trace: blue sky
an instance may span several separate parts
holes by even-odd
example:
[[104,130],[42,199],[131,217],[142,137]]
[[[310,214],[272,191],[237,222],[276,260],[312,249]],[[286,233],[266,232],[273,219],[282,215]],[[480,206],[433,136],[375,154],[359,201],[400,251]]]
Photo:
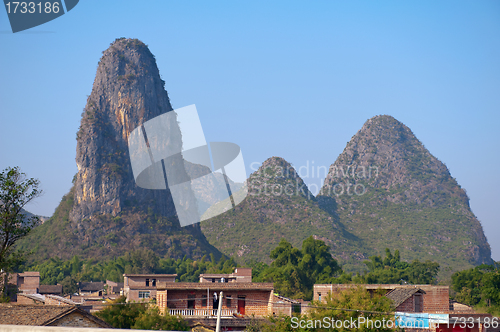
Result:
[[[274,1],[108,1],[86,0],[79,3],[72,11],[53,21],[23,32],[12,34],[5,11],[0,9],[0,38],[2,49],[0,56],[0,168],[17,165],[30,176],[41,179],[45,195],[28,208],[33,212],[50,216],[63,195],[69,190],[75,171],[76,134],[82,111],[91,89],[101,52],[117,37],[138,38],[148,44],[156,59],[174,108],[196,104],[207,140],[235,142],[241,146],[248,169],[272,156],[281,156],[296,166],[329,166],[343,150],[346,144],[368,118],[380,114],[388,114],[405,123],[434,155],[448,166],[452,174],[467,191],[473,211],[482,223],[496,260],[500,260],[500,243],[493,240],[500,235],[500,220],[497,206],[500,198],[500,174],[495,169],[500,163],[500,1]],[[313,193],[321,183],[321,178],[305,178]]]

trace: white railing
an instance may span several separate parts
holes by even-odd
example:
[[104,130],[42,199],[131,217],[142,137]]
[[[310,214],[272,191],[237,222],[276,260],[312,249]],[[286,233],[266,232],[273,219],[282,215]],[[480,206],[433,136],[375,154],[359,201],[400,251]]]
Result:
[[[168,309],[170,315],[172,315],[176,316],[176,315],[188,317],[211,317],[216,318],[217,316],[217,310],[213,309]],[[221,312],[221,316],[224,317],[232,317],[236,310],[228,309],[222,309]]]

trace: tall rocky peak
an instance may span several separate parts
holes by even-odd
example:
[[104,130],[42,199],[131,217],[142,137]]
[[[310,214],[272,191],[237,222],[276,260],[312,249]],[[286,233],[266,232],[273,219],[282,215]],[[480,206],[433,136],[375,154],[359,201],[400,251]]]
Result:
[[[30,259],[42,261],[56,256],[67,260],[73,256],[106,258],[119,256],[132,251],[147,248],[161,257],[181,258],[185,256],[195,258],[211,253],[220,258],[220,252],[208,243],[199,226],[180,227],[169,190],[150,190],[139,188],[134,181],[128,149],[128,136],[136,127],[157,116],[172,110],[170,103],[153,56],[146,46],[138,40],[121,38],[112,43],[100,59],[92,91],[85,107],[77,137],[76,159],[78,170],[73,187],[62,200],[51,218],[31,232],[26,238],[19,242],[20,248],[35,251]],[[175,120],[169,123],[168,133],[173,148],[180,149],[180,130]],[[184,167],[177,171],[186,171]]]
[[[154,212],[167,216],[175,213],[167,191],[157,191],[141,189],[135,185],[128,152],[128,137],[131,131],[146,121],[159,115],[172,110],[168,95],[164,88],[164,82],[161,78],[154,57],[145,44],[136,39],[121,38],[113,42],[100,59],[93,87],[82,115],[81,125],[77,135],[77,148],[76,161],[78,168],[75,184],[74,205],[69,218],[74,221],[90,218],[96,214],[107,214],[118,215],[126,206],[143,207],[144,212],[152,208]],[[172,129],[180,132],[177,125]]]
[[462,263],[462,267],[491,262],[491,253],[481,225],[470,209],[467,195],[450,173],[446,166],[430,153],[407,126],[387,114],[370,118],[347,144],[344,150],[332,165],[317,199],[322,204],[324,199],[328,198],[336,203],[333,207],[346,229],[376,249],[375,253],[382,254],[385,247],[402,250],[402,255],[412,259],[435,260],[442,264],[442,268],[453,265],[454,270]]
[[431,154],[415,136],[409,128],[389,115],[383,115],[370,118],[349,142],[342,153],[331,167],[320,194],[327,195],[340,193],[343,189],[347,192],[350,183],[351,194],[355,189],[359,193],[364,190],[360,185],[353,187],[356,183],[378,189],[405,188],[405,190],[394,193],[386,199],[394,202],[423,204],[427,206],[433,206],[442,200],[441,192],[449,194],[468,206],[468,197],[451,176],[446,166]]

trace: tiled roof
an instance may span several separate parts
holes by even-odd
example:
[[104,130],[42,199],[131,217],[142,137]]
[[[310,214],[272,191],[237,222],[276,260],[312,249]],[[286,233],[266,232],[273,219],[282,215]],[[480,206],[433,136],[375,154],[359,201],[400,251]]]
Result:
[[281,301],[296,304],[300,303],[299,301],[288,298],[275,294],[274,293],[274,297],[275,297],[277,302]]
[[41,294],[62,294],[63,289],[62,285],[39,285],[39,289],[38,293]]
[[44,296],[53,300],[54,300],[71,305],[77,305],[78,303],[70,299],[55,295],[48,294]]
[[30,299],[36,301],[43,303],[45,302],[45,297],[44,295],[36,294],[21,293],[17,294],[18,298],[21,297],[25,297]]
[[398,287],[389,292],[385,295],[387,298],[391,299],[395,307],[397,307],[400,305],[414,294],[418,292],[425,294],[425,292],[420,289],[416,287]]
[[184,282],[169,282],[165,283],[160,283],[157,289],[160,290],[197,290],[201,289],[206,290],[206,289],[215,290],[263,290],[270,291],[274,289],[273,283],[255,283],[251,282],[247,283],[206,283]]
[[104,327],[111,328],[108,324],[96,317],[74,306],[62,306],[40,305],[32,305],[12,304],[6,303],[8,304],[0,304],[0,323],[7,325],[18,325],[41,326],[46,326],[74,312],[78,313],[98,324]]
[[79,289],[82,291],[90,292],[94,292],[102,290],[104,290],[104,282],[80,282],[79,285]]

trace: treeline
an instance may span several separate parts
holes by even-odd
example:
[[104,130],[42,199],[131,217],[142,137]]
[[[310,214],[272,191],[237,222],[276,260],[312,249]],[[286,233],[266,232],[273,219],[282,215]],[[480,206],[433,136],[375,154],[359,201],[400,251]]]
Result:
[[[415,261],[408,263],[401,260],[399,251],[395,251],[394,256],[387,248],[385,257],[373,256],[366,263],[368,270],[363,274],[346,274],[330,253],[329,247],[322,241],[310,237],[303,241],[301,249],[295,248],[283,238],[278,246],[271,252],[270,257],[273,261],[270,265],[260,262],[253,262],[249,264],[253,271],[253,282],[274,282],[275,291],[281,295],[292,298],[312,299],[313,285],[319,283],[390,283],[435,284],[439,266],[436,262],[423,262]],[[101,261],[94,259],[81,260],[78,256],[66,261],[55,258],[43,263],[29,267],[29,270],[40,272],[42,284],[62,284],[65,294],[76,292],[78,281],[102,281],[109,280],[117,282],[123,281],[123,273],[176,273],[178,281],[197,282],[201,273],[232,273],[238,265],[233,258],[222,257],[217,261],[213,255],[196,260],[185,257],[181,259],[160,258],[150,249],[141,249],[109,260]]]
[[194,282],[198,281],[199,275],[203,273],[232,273],[237,264],[232,258],[223,257],[217,261],[213,255],[208,256],[204,256],[199,260],[195,260],[185,257],[181,259],[159,258],[151,249],[143,249],[128,253],[112,259],[100,261],[94,258],[82,260],[76,255],[71,260],[64,261],[57,258],[52,258],[48,261],[25,268],[24,270],[39,271],[42,284],[59,284],[63,285],[63,290],[65,294],[73,293],[78,290],[78,282],[83,281],[103,281],[108,280],[118,282],[123,282],[123,274],[137,274],[144,273],[167,274],[176,273],[178,281]]
[[386,248],[386,257],[376,256],[371,256],[369,261],[364,261],[368,269],[364,274],[349,274],[344,272],[336,260],[331,256],[328,246],[322,241],[310,237],[303,242],[301,250],[294,248],[285,240],[281,240],[277,248],[272,251],[270,256],[273,260],[270,266],[260,263],[256,263],[252,266],[258,273],[254,275],[254,281],[274,282],[276,291],[285,297],[300,298],[308,300],[312,299],[313,285],[323,283],[342,284],[346,283],[361,284],[393,284],[397,283],[408,284],[437,284],[437,275],[439,271],[439,264],[431,261],[421,262],[417,260],[410,263],[402,261],[398,250],[396,250],[394,255]]
[[458,302],[484,309],[486,311],[493,314],[500,314],[500,263],[496,263],[492,265],[481,265],[474,268],[457,272],[452,275],[452,289],[455,293],[454,297]]

